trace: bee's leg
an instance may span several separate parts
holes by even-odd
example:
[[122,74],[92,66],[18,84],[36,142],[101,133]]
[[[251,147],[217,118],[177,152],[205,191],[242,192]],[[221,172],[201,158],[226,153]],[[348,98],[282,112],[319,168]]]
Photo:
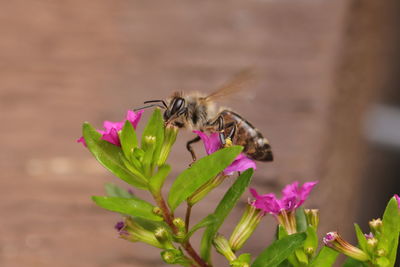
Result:
[[188,141],[186,145],[187,150],[190,152],[194,163],[194,160],[195,162],[197,158],[192,146],[192,144],[197,142],[201,140],[202,139],[198,136],[193,139]]
[[208,126],[212,126],[215,127],[216,125],[216,130],[218,131],[222,131],[224,128],[224,118],[220,115],[212,122],[208,122]]
[[226,124],[224,128],[227,129],[232,127],[232,128],[226,137],[227,138],[231,139],[232,140],[236,133],[236,124],[235,122],[231,122],[227,124]]

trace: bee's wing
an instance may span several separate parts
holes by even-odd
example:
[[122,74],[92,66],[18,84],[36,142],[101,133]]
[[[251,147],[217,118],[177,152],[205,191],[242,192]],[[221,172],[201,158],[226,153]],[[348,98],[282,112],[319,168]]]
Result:
[[224,84],[215,91],[204,98],[205,101],[211,101],[220,100],[220,99],[238,92],[244,89],[244,85],[251,81],[253,79],[254,75],[253,71],[250,69],[245,69],[235,75],[231,80]]

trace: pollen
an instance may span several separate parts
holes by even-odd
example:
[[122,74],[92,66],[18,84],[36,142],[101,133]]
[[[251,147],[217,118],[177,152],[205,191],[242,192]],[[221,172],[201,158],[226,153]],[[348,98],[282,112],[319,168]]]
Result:
[[233,144],[231,138],[229,138],[229,137],[225,139],[225,145],[223,146],[227,147],[231,147]]

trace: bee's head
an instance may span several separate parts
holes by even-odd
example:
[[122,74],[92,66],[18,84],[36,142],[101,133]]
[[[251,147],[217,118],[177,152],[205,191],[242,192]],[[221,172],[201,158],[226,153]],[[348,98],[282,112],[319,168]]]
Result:
[[181,97],[173,97],[170,102],[167,109],[165,111],[163,116],[165,121],[168,123],[169,122],[173,123],[176,127],[182,128],[184,125],[182,118],[182,114],[183,115],[187,113],[187,108],[185,103],[185,99]]

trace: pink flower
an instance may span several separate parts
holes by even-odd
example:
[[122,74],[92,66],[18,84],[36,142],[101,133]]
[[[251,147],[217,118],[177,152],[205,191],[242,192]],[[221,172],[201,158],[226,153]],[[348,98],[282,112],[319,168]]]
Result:
[[[254,161],[248,158],[245,154],[241,153],[236,158],[231,165],[230,165],[223,171],[225,175],[230,175],[234,173],[236,171],[240,172],[246,170],[250,168],[256,169],[256,165]],[[222,145],[219,138],[219,134],[217,133],[211,133],[209,136],[205,133],[201,131],[192,131],[195,133],[201,138],[204,144],[206,152],[209,155],[213,153],[222,148]]]
[[399,210],[400,208],[400,198],[396,193],[394,196],[396,198],[398,205]]
[[256,208],[262,210],[263,212],[273,214],[276,218],[278,220],[279,224],[283,226],[289,235],[297,232],[295,213],[295,210],[302,205],[307,198],[314,186],[318,183],[317,181],[305,183],[302,187],[298,188],[298,183],[297,181],[293,183],[286,186],[282,191],[283,197],[279,199],[272,193],[263,195],[259,195],[255,189],[251,188],[250,191],[253,196],[255,200],[249,203]]
[[[143,110],[141,110],[136,113],[134,111],[128,110],[127,113],[125,120],[118,122],[104,121],[103,126],[104,130],[98,130],[98,132],[102,134],[102,135],[101,139],[109,142],[115,145],[120,146],[120,142],[118,132],[121,131],[126,120],[130,121],[132,124],[134,128],[136,128],[138,123],[139,123]],[[85,146],[87,145],[83,136],[76,141],[81,143]]]
[[301,206],[308,197],[311,191],[318,181],[311,182],[307,182],[301,187],[298,186],[299,183],[297,181],[293,183],[286,186],[282,191],[283,197],[279,199],[272,193],[267,194],[263,195],[259,195],[255,189],[251,188],[250,191],[255,199],[252,203],[252,205],[259,209],[263,210],[265,212],[276,215],[280,214],[282,210],[290,212],[296,209]]

